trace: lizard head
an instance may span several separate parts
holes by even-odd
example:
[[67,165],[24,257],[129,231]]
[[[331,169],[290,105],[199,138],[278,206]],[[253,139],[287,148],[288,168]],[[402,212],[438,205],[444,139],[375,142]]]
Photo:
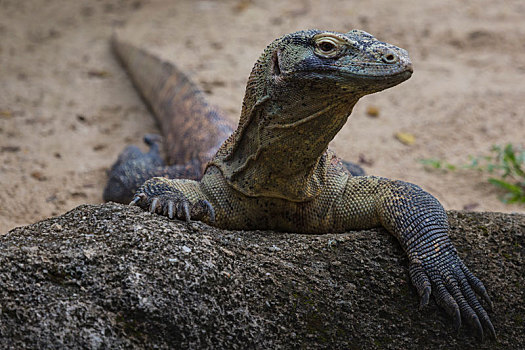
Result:
[[370,34],[360,30],[353,30],[347,33],[313,30],[294,33],[277,40],[275,45],[272,49],[271,75],[274,81],[273,85],[277,86],[291,80],[296,84],[300,82],[317,85],[316,82],[322,81],[322,85],[331,88],[333,93],[341,92],[353,94],[357,97],[376,92],[396,85],[410,78],[412,71],[412,66],[407,51],[396,46],[380,41]]
[[340,33],[331,31],[307,30],[288,34],[273,41],[264,51],[254,66],[247,85],[240,125],[247,123],[246,117],[252,113],[252,109],[264,101],[267,106],[265,113],[277,115],[276,122],[294,122],[325,109],[330,109],[332,115],[337,114],[338,120],[344,122],[359,98],[394,86],[410,78],[413,70],[407,51],[394,45],[380,41],[370,34],[360,30],[352,30],[346,33]]

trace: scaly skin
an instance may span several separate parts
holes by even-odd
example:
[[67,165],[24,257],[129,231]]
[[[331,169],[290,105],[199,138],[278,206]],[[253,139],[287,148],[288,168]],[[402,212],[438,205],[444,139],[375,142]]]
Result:
[[383,226],[398,239],[409,258],[410,277],[421,297],[421,306],[427,305],[431,291],[436,300],[454,319],[455,326],[460,327],[462,318],[476,329],[481,338],[485,329],[495,338],[495,332],[487,313],[476,297],[477,292],[490,307],[491,303],[483,284],[464,266],[449,238],[446,213],[438,201],[416,185],[373,176],[351,176],[334,154],[327,149],[329,143],[345,123],[359,97],[397,85],[412,76],[412,66],[406,51],[395,46],[379,41],[366,32],[354,30],[345,34],[310,30],[285,35],[269,45],[255,65],[248,82],[238,129],[225,142],[208,164],[201,180],[153,178],[142,185],[132,202],[154,212],[187,220],[198,219],[218,227],[230,229],[266,229],[311,233],[339,232]]
[[126,67],[136,87],[152,111],[163,133],[168,166],[161,157],[158,145],[160,137],[147,136],[144,141],[151,147],[149,153],[142,153],[136,146],[129,146],[122,152],[110,171],[108,181],[103,194],[104,200],[125,203],[129,203],[137,189],[147,180],[156,176],[166,176],[170,178],[183,178],[200,179],[205,166],[223,142],[234,130],[233,125],[215,108],[209,105],[205,100],[202,92],[180,71],[173,64],[166,62],[151,54],[119,40],[115,36],[112,40],[112,46],[122,64]]

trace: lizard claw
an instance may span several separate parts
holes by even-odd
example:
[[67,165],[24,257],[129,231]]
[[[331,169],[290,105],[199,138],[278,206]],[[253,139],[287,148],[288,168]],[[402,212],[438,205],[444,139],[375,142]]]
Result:
[[209,219],[211,223],[215,222],[215,212],[210,202],[206,200],[200,200],[195,203],[195,204],[192,209],[192,213],[191,216],[193,217],[198,216],[204,214],[208,215]]
[[137,194],[129,204],[129,206],[133,206],[137,204],[140,200],[144,198],[144,196],[141,192],[141,194]]
[[157,197],[155,198],[151,201],[150,210],[148,210],[152,213],[155,213],[158,205],[159,204],[159,200]]
[[215,212],[210,202],[202,199],[192,203],[186,195],[180,190],[166,185],[166,178],[152,178],[144,183],[137,192],[130,204],[131,205],[136,205],[152,213],[158,213],[166,216],[171,219],[175,218],[189,222],[193,219],[200,220],[205,220],[211,222],[215,222]]
[[435,266],[431,259],[424,262],[414,259],[409,266],[409,271],[411,279],[421,297],[421,307],[426,305],[432,289],[437,303],[453,318],[454,329],[459,330],[463,320],[472,327],[478,338],[482,340],[486,331],[492,338],[496,339],[496,333],[487,313],[476,296],[476,292],[489,304],[491,303],[486,290],[481,281],[474,276],[455,253],[449,253],[447,261],[442,261],[439,267]]
[[168,208],[167,214],[170,219],[173,219],[174,217],[174,203],[173,201],[169,201],[168,203],[168,207],[167,210]]
[[182,217],[187,222],[189,222],[191,217],[190,214],[189,204],[188,200],[182,200],[179,205],[180,206],[178,211],[182,212],[178,215],[178,217]]
[[424,289],[423,295],[421,298],[420,305],[420,309],[422,309],[428,305],[431,292],[431,287],[429,286]]
[[420,259],[414,259],[409,266],[409,273],[412,281],[417,290],[420,297],[420,309],[422,309],[428,305],[430,295],[432,290],[430,281],[423,268]]
[[461,269],[465,277],[472,288],[478,295],[480,295],[487,305],[487,307],[491,312],[493,309],[493,304],[482,282],[475,276],[474,276],[464,264],[462,264]]

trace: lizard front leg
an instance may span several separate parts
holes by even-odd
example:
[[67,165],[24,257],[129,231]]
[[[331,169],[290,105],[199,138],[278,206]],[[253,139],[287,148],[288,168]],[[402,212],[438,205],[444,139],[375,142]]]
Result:
[[[446,213],[437,199],[417,186],[403,181],[394,181],[377,177],[350,177],[347,182],[345,191],[334,206],[335,216],[341,224],[346,225],[345,229],[361,228],[370,224],[379,223],[397,238],[409,258],[409,271],[411,279],[421,298],[421,307],[427,305],[432,291],[437,303],[446,310],[454,319],[455,328],[460,328],[462,318],[476,329],[478,336],[483,338],[483,327],[487,330],[491,336],[495,338],[495,331],[487,313],[477,298],[476,293],[482,297],[491,308],[491,302],[483,283],[470,272],[458,255],[448,235],[449,228]],[[358,216],[354,215],[356,211],[360,212]]]
[[140,187],[130,205],[137,205],[153,213],[158,213],[169,217],[170,219],[177,218],[188,222],[192,219],[202,221],[206,223],[213,223],[215,220],[215,212],[213,207],[206,196],[201,189],[200,182],[186,179],[169,179],[161,177],[156,177],[147,181]]

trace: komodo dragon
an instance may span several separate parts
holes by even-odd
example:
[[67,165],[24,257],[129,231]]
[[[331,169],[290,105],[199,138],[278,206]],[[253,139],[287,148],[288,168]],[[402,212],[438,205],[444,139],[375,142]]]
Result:
[[[406,182],[371,176],[353,176],[327,146],[343,126],[359,98],[400,84],[412,75],[412,64],[405,50],[379,40],[365,32],[356,29],[344,34],[330,31],[308,30],[288,34],[272,42],[256,62],[248,81],[238,128],[234,130],[217,110],[208,105],[199,89],[173,65],[162,61],[144,51],[113,38],[113,47],[132,77],[134,82],[152,109],[163,132],[170,166],[164,166],[155,137],[145,138],[152,148],[145,155],[132,145],[122,153],[112,169],[104,194],[105,200],[128,201],[145,209],[174,218],[189,220],[196,219],[221,228],[241,230],[276,230],[303,233],[327,233],[383,226],[398,239],[409,259],[409,275],[421,298],[421,307],[427,305],[432,290],[437,303],[453,317],[455,327],[460,328],[462,319],[475,328],[478,336],[483,339],[484,329],[495,339],[495,331],[487,313],[475,295],[479,294],[491,309],[492,305],[484,285],[465,266],[449,238],[447,216],[438,200],[417,186]],[[140,186],[134,197],[133,192]]]

